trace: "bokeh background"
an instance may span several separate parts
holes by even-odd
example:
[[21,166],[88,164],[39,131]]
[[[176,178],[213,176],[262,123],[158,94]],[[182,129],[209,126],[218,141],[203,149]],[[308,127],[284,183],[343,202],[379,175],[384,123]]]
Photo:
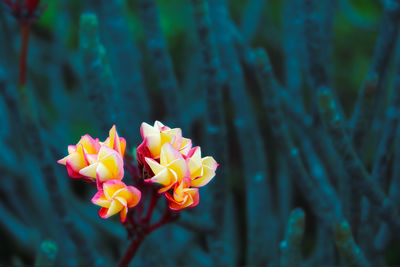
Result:
[[[129,153],[133,155],[141,140],[139,124],[159,120],[171,127],[182,128],[184,135],[202,147],[203,155],[213,155],[221,165],[217,175],[207,188],[202,188],[200,206],[184,212],[181,220],[158,230],[146,238],[131,266],[367,266],[400,266],[399,243],[386,225],[379,210],[381,202],[370,204],[365,184],[354,185],[350,161],[336,145],[338,138],[323,121],[323,105],[318,108],[316,92],[326,87],[332,91],[341,125],[365,173],[393,203],[399,203],[396,191],[400,151],[397,139],[398,105],[392,102],[400,88],[397,81],[400,51],[397,44],[400,1],[392,0],[302,0],[229,0],[178,0],[94,1],[60,0],[40,2],[48,7],[32,26],[29,46],[26,90],[32,93],[45,148],[29,144],[31,133],[24,120],[16,111],[25,109],[18,98],[18,74],[21,42],[20,25],[2,1],[0,5],[0,166],[2,182],[0,188],[0,263],[4,266],[32,266],[44,252],[43,241],[53,249],[59,248],[53,266],[115,265],[129,243],[125,230],[116,217],[104,221],[97,216],[98,208],[90,202],[95,190],[83,182],[70,179],[63,167],[55,162],[67,153],[67,145],[75,144],[84,133],[104,139],[112,125],[116,124],[120,135],[127,139]],[[354,137],[352,121],[360,95],[372,100],[367,105],[374,113],[362,127],[362,138]],[[50,192],[34,150],[45,150],[54,172],[54,191]],[[97,260],[89,262],[71,233],[78,233]],[[60,218],[51,194],[57,194],[68,214],[67,218]],[[268,53],[270,64],[264,60],[257,48],[262,48]],[[263,70],[272,69],[272,75],[263,80]],[[300,161],[304,173],[295,168]],[[381,168],[381,176],[375,174],[375,168]],[[309,180],[315,186],[303,187]],[[293,144],[287,149],[286,137]],[[76,231],[67,230],[72,225]]]

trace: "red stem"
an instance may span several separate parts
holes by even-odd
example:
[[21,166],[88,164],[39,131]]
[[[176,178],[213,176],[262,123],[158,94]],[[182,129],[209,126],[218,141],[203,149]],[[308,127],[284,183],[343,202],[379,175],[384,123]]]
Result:
[[148,188],[144,187],[140,187],[138,186],[139,189],[142,193],[142,199],[141,201],[136,208],[137,212],[137,218],[139,222],[141,222],[141,218],[143,213],[145,200],[145,198],[147,203],[147,198],[149,193],[148,190]]
[[173,212],[166,205],[166,209],[162,217],[158,222],[153,225],[147,227],[139,234],[138,234],[136,239],[134,239],[128,248],[121,260],[120,259],[119,267],[123,267],[128,266],[128,265],[131,261],[135,255],[144,238],[149,234],[155,230],[166,224],[170,223],[178,218],[178,216],[174,216]]
[[141,237],[140,235],[137,239],[133,240],[128,249],[125,253],[123,257],[120,261],[119,263],[119,267],[123,267],[128,266],[128,265],[136,253],[145,236],[143,234]]
[[145,218],[141,221],[146,224],[150,223],[150,222],[154,209],[155,208],[160,197],[160,195],[156,192],[158,191],[152,190],[151,194],[151,198],[149,206],[147,213],[145,217]]
[[22,41],[20,58],[20,62],[19,83],[19,90],[23,91],[25,87],[26,82],[27,62],[28,46],[30,30],[30,25],[27,23],[25,23],[21,25],[21,31]]
[[[125,267],[131,262],[145,237],[152,232],[160,227],[177,219],[179,214],[175,214],[168,206],[168,200],[163,214],[159,221],[152,225],[150,225],[151,219],[155,208],[161,195],[155,190],[153,186],[149,185],[143,181],[144,174],[141,176],[137,174],[137,171],[133,165],[127,164],[126,170],[131,174],[138,184],[136,185],[142,192],[142,202],[136,207],[135,214],[132,211],[129,215],[128,219],[124,225],[128,231],[128,235],[134,238],[119,263],[119,267]],[[142,219],[142,213],[144,209],[143,199],[146,195],[146,200],[150,193],[150,202],[145,216]],[[139,220],[135,221],[135,216]]]
[[167,206],[165,211],[161,219],[156,223],[148,227],[145,231],[146,234],[149,234],[160,227],[173,221],[179,217],[175,216],[177,217],[172,216],[174,215],[171,210]]

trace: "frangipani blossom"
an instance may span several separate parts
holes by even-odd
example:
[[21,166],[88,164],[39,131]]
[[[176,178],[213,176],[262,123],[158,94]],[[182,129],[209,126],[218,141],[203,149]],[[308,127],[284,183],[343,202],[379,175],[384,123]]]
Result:
[[71,178],[80,178],[84,176],[78,172],[89,165],[91,164],[90,159],[94,157],[99,151],[101,146],[98,139],[93,139],[90,135],[86,134],[86,135],[82,136],[80,140],[76,145],[72,145],[68,146],[68,151],[69,155],[57,161],[59,164],[66,165],[68,173]]
[[94,178],[96,178],[99,184],[106,181],[116,179],[121,180],[124,175],[123,160],[121,155],[115,150],[108,147],[109,146],[102,145],[96,157],[90,157],[89,159],[91,163],[90,165],[80,170],[79,173],[83,176]]
[[146,182],[157,183],[163,186],[158,192],[161,193],[165,192],[168,190],[178,182],[181,182],[184,177],[190,177],[190,174],[188,166],[185,160],[178,150],[173,147],[171,143],[165,143],[161,149],[160,156],[160,163],[151,158],[144,158],[154,174],[152,178],[144,180]]
[[175,186],[172,197],[167,191],[165,194],[166,197],[169,201],[169,208],[173,210],[179,210],[183,209],[187,207],[193,207],[199,204],[199,193],[198,188],[190,188],[191,183],[191,179],[187,177],[186,176],[180,183]]
[[213,159],[215,158],[208,156],[201,159],[201,147],[193,147],[188,154],[187,161],[191,176],[191,186],[196,187],[201,187],[209,183],[214,176],[215,176],[215,172],[218,167],[218,163]]
[[117,131],[116,132],[116,127],[117,126],[113,125],[109,132],[109,136],[105,141],[100,143],[102,145],[104,145],[111,148],[115,150],[116,150],[123,158],[125,153],[126,147],[126,141],[123,137],[119,137]]
[[182,136],[182,132],[180,128],[176,128],[172,129],[164,125],[160,122],[156,121],[153,126],[146,123],[142,123],[141,128],[141,134],[143,139],[143,143],[138,147],[138,153],[140,154],[143,150],[147,149],[150,157],[157,160],[160,156],[161,150],[164,144],[169,143],[182,154],[185,155],[188,153],[191,147],[192,143],[190,139],[184,138]]
[[129,207],[130,208],[135,207],[139,202],[141,198],[141,192],[136,188],[132,186],[126,186],[122,181],[118,180],[110,180],[102,184],[102,189],[98,191],[92,199],[92,203],[102,207],[99,211],[99,214],[101,218],[105,219],[119,212],[120,212],[120,216],[121,222],[125,222]]

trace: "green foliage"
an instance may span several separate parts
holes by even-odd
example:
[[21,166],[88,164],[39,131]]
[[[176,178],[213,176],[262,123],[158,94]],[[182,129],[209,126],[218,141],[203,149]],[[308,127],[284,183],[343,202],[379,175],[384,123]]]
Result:
[[46,240],[41,243],[35,262],[35,267],[50,267],[54,266],[54,264],[57,254],[58,250],[58,246],[55,242],[48,240]]

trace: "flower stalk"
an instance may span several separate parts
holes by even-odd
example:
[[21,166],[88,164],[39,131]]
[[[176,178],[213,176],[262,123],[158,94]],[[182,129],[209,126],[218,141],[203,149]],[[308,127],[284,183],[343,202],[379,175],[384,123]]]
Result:
[[30,25],[35,22],[41,15],[47,7],[47,4],[39,6],[41,0],[31,0],[19,1],[3,0],[11,15],[19,22],[21,29],[21,46],[20,61],[19,80],[19,84],[18,82],[20,92],[24,92],[25,88],[26,81],[27,63],[28,45],[29,41],[30,29]]
[[148,235],[159,228],[178,219],[180,214],[177,212],[173,211],[166,206],[164,213],[158,222],[150,225],[150,221],[155,207],[159,198],[159,194],[155,191],[153,191],[151,197],[151,201],[149,209],[146,217],[142,220],[143,224],[137,224],[134,219],[128,221],[128,222],[125,226],[128,232],[128,235],[132,237],[131,243],[125,253],[122,257],[119,263],[119,267],[124,267],[128,265],[134,257],[138,249],[147,235]]

